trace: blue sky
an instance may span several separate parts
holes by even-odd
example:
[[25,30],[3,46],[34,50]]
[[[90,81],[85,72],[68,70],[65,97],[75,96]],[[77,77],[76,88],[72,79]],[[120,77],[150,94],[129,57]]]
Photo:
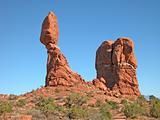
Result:
[[46,67],[47,53],[45,47],[39,42],[42,21],[49,11],[54,11],[58,18],[59,28],[60,30],[59,45],[62,51],[67,58],[72,69],[82,75],[87,80],[91,80],[96,77],[95,64],[95,54],[97,49],[102,42],[109,39],[115,40],[120,37],[129,37],[133,39],[135,44],[135,53],[137,58],[138,64],[137,74],[141,93],[147,95],[153,94],[160,97],[160,66],[159,62],[160,58],[160,13],[160,0],[85,0],[14,0],[1,0],[0,3],[0,93],[15,94],[21,94],[39,87],[45,83]]

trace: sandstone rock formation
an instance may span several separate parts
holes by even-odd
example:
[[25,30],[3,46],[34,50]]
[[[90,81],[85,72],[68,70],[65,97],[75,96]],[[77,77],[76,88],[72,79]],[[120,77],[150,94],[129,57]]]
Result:
[[134,44],[132,40],[128,38],[120,38],[114,42],[110,40],[109,41],[105,41],[101,44],[96,53],[96,65],[95,65],[97,72],[97,79],[93,80],[93,84],[103,90],[107,90],[108,88],[112,91],[116,91],[114,92],[119,93],[122,95],[134,95],[139,96],[140,94],[138,87],[138,84],[136,76],[136,72],[137,64],[136,59],[134,53]]
[[42,30],[40,38],[41,43],[42,43],[46,46],[48,55],[47,66],[46,84],[46,86],[55,86],[60,85],[69,86],[74,84],[75,83],[83,83],[84,81],[81,77],[81,76],[76,73],[73,72],[70,68],[66,59],[60,50],[60,49],[58,46],[58,38],[59,34],[58,27],[57,19],[54,13],[52,12],[50,12],[46,17],[42,25]]
[[[96,53],[96,62],[97,78],[91,82],[90,83],[94,85],[96,87],[101,89],[102,90],[106,91],[106,95],[108,93],[114,95],[116,92],[116,94],[125,95],[134,95],[139,96],[140,94],[138,87],[138,84],[136,76],[136,72],[137,64],[136,59],[134,53],[134,45],[132,40],[128,38],[120,38],[114,42],[110,40],[108,41],[104,41],[98,49]],[[70,86],[76,83],[84,83],[88,84],[81,78],[81,76],[71,70],[65,57],[60,50],[58,46],[58,41],[59,33],[57,19],[54,13],[50,12],[46,17],[42,25],[42,30],[40,39],[41,43],[42,43],[46,46],[48,55],[47,65],[46,86],[58,86],[56,85]]]

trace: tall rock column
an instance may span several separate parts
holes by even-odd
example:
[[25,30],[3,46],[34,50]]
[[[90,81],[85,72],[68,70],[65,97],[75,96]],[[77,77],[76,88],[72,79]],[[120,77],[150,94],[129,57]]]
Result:
[[97,72],[97,79],[93,81],[93,84],[97,85],[100,88],[104,90],[109,88],[110,90],[115,91],[123,95],[134,95],[139,96],[140,94],[138,86],[138,83],[136,75],[136,71],[137,65],[136,58],[134,54],[134,44],[132,40],[128,38],[119,38],[114,42],[110,40],[109,41],[105,41],[101,44],[96,53],[96,65],[95,65]]
[[62,85],[67,86],[72,85],[75,83],[80,83],[85,81],[81,78],[81,76],[76,73],[75,73],[71,70],[65,57],[61,52],[58,46],[58,41],[59,33],[57,19],[56,15],[52,12],[49,12],[48,17],[47,15],[45,19],[44,20],[42,25],[42,29],[40,39],[41,43],[45,45],[46,46],[48,55],[47,66],[46,84],[44,85],[49,86],[53,86]]

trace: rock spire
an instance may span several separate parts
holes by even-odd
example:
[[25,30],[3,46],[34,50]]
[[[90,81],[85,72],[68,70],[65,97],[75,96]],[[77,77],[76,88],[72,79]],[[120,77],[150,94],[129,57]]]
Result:
[[84,82],[80,75],[79,75],[71,70],[65,57],[60,50],[60,49],[58,46],[58,39],[59,35],[58,24],[56,15],[53,12],[49,12],[48,16],[44,19],[42,26],[42,30],[40,38],[41,43],[45,45],[46,46],[48,55],[47,66],[46,84],[44,85],[49,86],[55,86],[60,85],[69,86],[74,84],[75,83],[79,83]]

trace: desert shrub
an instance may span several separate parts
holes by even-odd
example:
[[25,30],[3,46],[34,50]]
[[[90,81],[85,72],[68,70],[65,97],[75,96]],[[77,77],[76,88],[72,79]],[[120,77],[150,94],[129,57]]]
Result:
[[40,100],[42,96],[43,98],[43,95],[41,96],[36,95],[38,96],[33,97],[31,100],[32,103],[37,104]]
[[87,102],[88,98],[88,97],[80,95],[81,94],[75,93],[70,94],[67,98],[66,96],[65,102],[65,105],[67,109],[68,113],[67,111],[67,116],[72,119],[85,118],[87,115],[87,110],[84,108],[82,108],[83,104],[85,104]]
[[16,100],[17,99],[17,95],[11,94],[10,94],[8,99],[11,100]]
[[141,97],[140,95],[136,101],[137,104],[139,104],[142,111],[141,110],[141,114],[145,116],[149,116],[149,105],[147,100],[142,94]]
[[71,107],[68,112],[68,116],[70,119],[74,119],[83,118],[87,117],[88,113],[87,115],[87,110],[78,106],[73,106],[75,107]]
[[151,116],[156,118],[160,118],[160,100],[157,98],[156,97],[152,97],[150,100],[151,104],[150,113]]
[[88,98],[84,96],[79,95],[81,94],[75,93],[70,94],[67,98],[66,96],[65,104],[66,103],[65,105],[69,108],[73,107],[74,106],[81,106],[87,102]]
[[150,95],[149,98],[150,101],[158,99],[158,97],[157,99],[154,95]]
[[100,114],[101,120],[111,120],[112,118],[112,114],[108,111],[112,108],[111,107],[109,104],[105,104],[101,106],[100,110]]
[[149,97],[149,99],[151,104],[155,103],[160,102],[160,99],[152,95]]
[[102,102],[98,99],[95,104],[95,107],[99,107],[102,106]]
[[43,111],[39,110],[32,109],[31,111],[30,109],[27,113],[28,115],[32,115],[32,120],[45,120],[46,118],[46,116],[41,112]]
[[56,105],[55,110],[62,113],[67,113],[67,109],[63,106],[57,106]]
[[144,96],[142,96],[142,95],[138,97],[137,100],[132,103],[130,103],[126,100],[125,99],[120,102],[124,105],[124,108],[122,109],[126,117],[130,118],[134,118],[140,115],[144,116],[148,116],[149,115],[148,106],[147,100],[146,100]]
[[111,107],[111,109],[117,109],[118,107],[117,103],[113,101],[108,101],[107,104],[109,104]]
[[52,98],[46,98],[41,96],[38,101],[35,105],[36,105],[36,109],[38,109],[42,111],[44,114],[45,112],[45,114],[54,112],[56,108],[54,101],[54,99]]
[[18,107],[22,107],[26,105],[26,103],[27,103],[25,99],[19,99],[16,104],[17,104]]
[[88,114],[86,119],[84,120],[102,120],[101,117],[101,113],[100,115],[99,109],[95,108],[95,110],[92,106],[91,108],[88,108],[87,111]]
[[126,105],[128,104],[128,101],[125,99],[124,98],[121,102],[121,104]]
[[145,115],[146,113],[146,112],[145,108],[141,106],[141,105],[136,102],[132,103],[124,105],[123,111],[125,116],[127,117],[134,118],[138,116],[139,115]]
[[147,101],[143,95],[142,95],[138,97],[136,101],[137,103],[138,104],[145,107],[146,105],[147,107]]
[[150,111],[151,116],[156,118],[160,118],[160,103],[154,103],[151,108]]
[[100,107],[106,105],[104,106],[108,106],[108,109],[114,109],[118,108],[118,106],[116,102],[112,101],[107,101],[106,99],[106,103],[102,103],[102,101],[101,100],[97,100],[95,104],[96,107]]
[[10,102],[4,101],[0,101],[0,115],[5,114],[3,113],[8,113],[12,112],[12,104]]

